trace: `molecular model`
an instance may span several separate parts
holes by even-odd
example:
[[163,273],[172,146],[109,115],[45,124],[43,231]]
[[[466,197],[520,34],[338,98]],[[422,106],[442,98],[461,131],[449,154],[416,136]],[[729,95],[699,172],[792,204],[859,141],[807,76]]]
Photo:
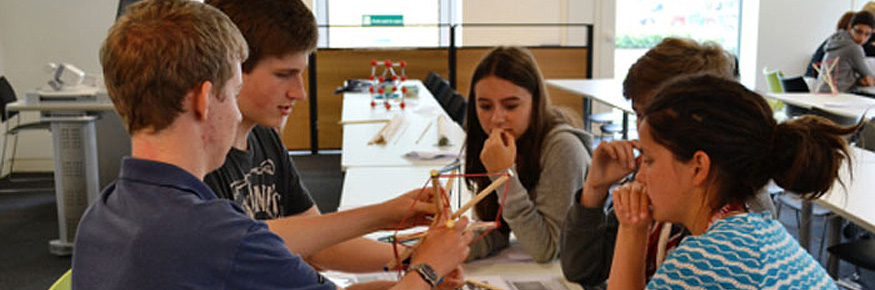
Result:
[[[370,82],[369,91],[371,95],[371,100],[370,104],[372,108],[376,107],[378,100],[382,100],[387,110],[391,109],[391,105],[389,101],[392,99],[397,99],[400,101],[399,105],[402,110],[406,107],[405,97],[409,90],[405,87],[401,86],[402,82],[407,80],[405,69],[406,67],[406,62],[402,61],[395,63],[389,60],[380,61],[376,60],[371,60],[371,73],[369,78]],[[381,65],[383,68],[381,75],[377,77],[376,72]],[[400,67],[400,75],[396,72],[395,67]],[[399,93],[399,86],[401,92]]]

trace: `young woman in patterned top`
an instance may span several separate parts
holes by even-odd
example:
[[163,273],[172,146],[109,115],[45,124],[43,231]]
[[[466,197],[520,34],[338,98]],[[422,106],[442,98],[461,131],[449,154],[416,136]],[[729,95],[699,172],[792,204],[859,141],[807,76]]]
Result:
[[772,115],[772,111],[762,97],[733,81],[709,75],[694,75],[673,81],[661,89],[643,111],[643,120],[639,126],[642,163],[635,182],[622,186],[613,192],[619,227],[608,289],[641,289],[645,287],[644,252],[648,228],[652,220],[682,223],[691,233],[666,259],[646,286],[650,289],[700,288],[707,289],[776,289],[786,287],[804,289],[835,289],[836,285],[817,262],[790,236],[778,221],[761,214],[747,212],[742,204],[770,179],[790,192],[803,193],[804,198],[816,198],[828,191],[835,181],[840,164],[848,157],[847,145],[842,136],[854,132],[858,126],[847,128],[839,127],[824,118],[807,116],[777,125]]

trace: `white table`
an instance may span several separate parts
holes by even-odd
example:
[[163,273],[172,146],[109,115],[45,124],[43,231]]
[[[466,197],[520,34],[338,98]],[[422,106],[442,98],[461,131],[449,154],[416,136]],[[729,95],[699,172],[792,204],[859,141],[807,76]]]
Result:
[[869,117],[875,116],[875,99],[851,94],[840,93],[835,95],[824,93],[767,93],[766,97],[782,101],[786,103],[807,109],[818,109],[839,116],[849,118],[858,118],[865,114]]
[[617,79],[548,79],[545,83],[549,86],[554,87],[585,98],[584,113],[586,128],[590,128],[588,118],[591,114],[591,110],[590,100],[595,100],[623,111],[623,139],[628,139],[629,123],[629,114],[635,114],[630,101],[625,99],[623,95],[622,81]]
[[41,120],[50,122],[53,139],[54,163],[54,178],[59,227],[59,239],[50,241],[49,248],[51,253],[62,256],[71,254],[79,219],[89,204],[98,197],[100,188],[117,179],[121,157],[130,154],[130,140],[111,102],[105,95],[99,93],[94,100],[76,101],[41,101],[30,92],[26,98],[7,105],[7,111],[35,111],[41,113]]
[[[388,112],[381,104],[373,108],[369,105],[371,100],[369,94],[351,93],[344,94],[342,122],[349,122],[373,120],[390,119],[397,115],[401,116],[403,123],[396,134],[383,145],[378,144],[368,145],[368,141],[381,130],[385,123],[348,123],[343,126],[343,139],[342,146],[341,167],[344,171],[351,167],[364,166],[370,167],[401,166],[441,166],[451,162],[452,158],[444,158],[428,160],[413,159],[404,157],[406,153],[413,151],[446,151],[458,155],[461,151],[465,136],[463,128],[451,120],[420,81],[406,81],[405,84],[418,86],[419,97],[407,99],[408,105],[404,110],[395,105]],[[437,146],[438,127],[437,118],[441,115],[445,116],[450,146]]]
[[[439,169],[444,166],[400,166],[396,167],[350,167],[345,174],[342,192],[338,210],[342,210],[374,204],[389,200],[408,191],[420,188],[427,184],[430,186],[430,172],[435,169]],[[470,198],[468,192],[464,191],[465,200]],[[453,184],[459,185],[460,178]],[[441,179],[442,184],[448,181],[445,179]],[[454,189],[453,194],[459,191]],[[453,202],[458,200],[452,197]],[[459,204],[454,204],[457,209]]]
[[[851,151],[852,159],[851,163],[853,170],[849,171],[848,162],[843,163],[839,173],[840,180],[844,182],[844,186],[837,181],[831,190],[814,202],[828,209],[834,213],[870,232],[875,232],[875,196],[873,192],[875,185],[875,153],[852,146]],[[840,234],[842,222],[837,218],[832,220],[830,225],[829,246],[837,244],[842,240]],[[835,276],[838,270],[838,260],[831,255],[827,267],[831,275]]]

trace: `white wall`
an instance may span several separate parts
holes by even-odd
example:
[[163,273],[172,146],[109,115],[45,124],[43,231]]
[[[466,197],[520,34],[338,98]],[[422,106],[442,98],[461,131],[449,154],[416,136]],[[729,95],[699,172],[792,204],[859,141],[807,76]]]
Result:
[[[0,4],[0,72],[5,74],[14,88],[18,97],[22,98],[25,91],[42,86],[48,79],[48,74],[44,73],[43,66],[49,62],[65,62],[73,64],[88,72],[97,74],[101,71],[98,59],[98,51],[107,30],[114,21],[118,2],[111,0],[37,0],[17,1],[3,0]],[[21,135],[16,156],[16,171],[52,171],[52,155],[51,138],[49,133],[26,132]],[[25,116],[24,120],[35,120],[38,116],[31,114]]]
[[[529,0],[508,1],[504,0],[462,1],[462,23],[489,23],[493,24],[514,23],[592,23],[593,16],[593,0],[551,0],[547,1]],[[462,44],[468,46],[519,45],[584,45],[586,29],[582,27],[575,28],[541,27],[507,27],[501,28],[465,27],[462,33],[463,37]]]
[[[757,36],[742,35],[742,43],[751,41],[750,37],[756,37],[756,67],[748,65],[741,67],[744,84],[750,87],[755,76],[755,89],[759,91],[766,91],[766,86],[762,73],[762,68],[779,69],[786,75],[799,75],[803,74],[811,56],[820,43],[833,33],[839,17],[845,12],[862,5],[862,1],[846,0],[831,0],[827,1],[817,0],[744,0],[743,5],[758,5],[758,24],[756,28]],[[743,65],[751,56],[743,51],[741,56]]]

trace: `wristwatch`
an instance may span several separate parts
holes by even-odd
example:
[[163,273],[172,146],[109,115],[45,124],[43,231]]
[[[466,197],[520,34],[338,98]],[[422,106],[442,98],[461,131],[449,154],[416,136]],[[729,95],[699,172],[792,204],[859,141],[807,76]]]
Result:
[[427,264],[422,263],[411,265],[408,269],[408,273],[414,271],[418,273],[422,278],[424,280],[432,287],[436,287],[439,282],[439,278],[434,269]]

